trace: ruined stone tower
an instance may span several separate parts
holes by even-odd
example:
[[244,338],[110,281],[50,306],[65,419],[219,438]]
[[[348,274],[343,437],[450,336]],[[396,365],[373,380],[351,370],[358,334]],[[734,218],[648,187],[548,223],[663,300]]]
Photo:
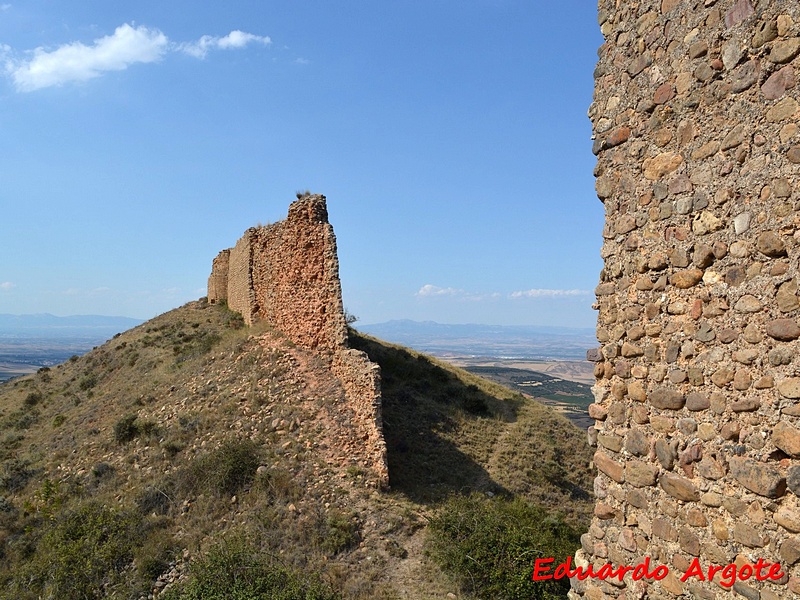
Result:
[[348,347],[346,323],[343,307],[335,234],[329,223],[325,196],[306,194],[290,205],[286,220],[266,226],[248,229],[233,248],[224,250],[214,259],[208,283],[208,298],[211,303],[226,301],[229,308],[240,313],[248,325],[265,320],[299,346],[315,353],[328,363],[333,373],[342,382],[346,398],[356,412],[358,423],[353,423],[353,432],[365,432],[359,442],[372,458],[374,475],[380,486],[388,486],[388,473],[381,418],[380,370],[364,353]]
[[[573,597],[778,599],[800,596],[800,308],[797,293],[800,276],[800,152],[798,82],[800,63],[800,3],[794,0],[600,0],[599,21],[605,39],[595,73],[595,96],[589,112],[594,131],[596,189],[606,214],[602,251],[604,266],[597,289],[599,349],[590,353],[597,379],[589,440],[596,445],[595,516],[576,559],[580,565],[636,565],[649,556],[652,565],[665,565],[670,573],[661,580],[573,579]],[[734,565],[743,576],[757,560],[780,564],[783,576],[757,581],[755,576],[728,587],[719,571],[711,583],[696,575],[685,577],[695,567]]]

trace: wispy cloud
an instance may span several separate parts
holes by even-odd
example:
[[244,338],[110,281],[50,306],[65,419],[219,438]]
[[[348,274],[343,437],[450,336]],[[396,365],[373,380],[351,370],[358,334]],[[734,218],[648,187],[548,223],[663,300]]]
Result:
[[9,281],[5,281],[5,282],[0,283],[0,290],[7,291],[9,291],[17,286],[15,283]]
[[236,30],[223,37],[205,35],[195,42],[174,43],[160,30],[141,26],[135,27],[129,24],[123,24],[110,35],[94,40],[93,44],[88,46],[80,42],[65,44],[53,50],[40,47],[24,54],[33,56],[22,58],[6,45],[1,48],[5,64],[6,75],[10,77],[17,92],[28,92],[73,82],[82,82],[98,77],[107,72],[123,70],[136,63],[152,63],[161,61],[167,53],[178,51],[202,59],[212,50],[238,49],[253,43],[267,45],[271,43],[270,38]]
[[4,12],[8,10],[12,7],[12,5],[8,3],[5,3],[0,5],[0,11],[2,11]]
[[458,288],[446,287],[442,287],[431,284],[425,284],[414,295],[420,298],[441,298],[448,297],[462,301],[479,301],[502,298],[502,294],[497,292],[487,293],[480,293],[472,292]]
[[534,289],[515,291],[507,294],[498,292],[481,293],[473,292],[458,288],[437,286],[432,284],[425,284],[414,295],[420,298],[450,298],[462,300],[480,301],[487,300],[497,300],[503,298],[512,299],[535,298],[553,298],[591,295],[592,291],[576,289]]
[[422,286],[415,296],[422,297],[451,296],[458,296],[466,294],[465,290],[448,287],[444,288],[430,284],[427,284]]
[[524,298],[560,297],[569,296],[578,296],[589,295],[593,292],[587,290],[571,289],[572,290],[550,289],[528,289],[530,290],[518,291],[514,291],[508,296],[513,299]]
[[220,49],[222,50],[242,48],[252,43],[257,43],[265,46],[271,44],[271,39],[267,36],[260,36],[238,30],[234,30],[224,37],[205,35],[195,42],[190,42],[178,44],[176,48],[181,51],[197,58],[205,58],[209,50]]

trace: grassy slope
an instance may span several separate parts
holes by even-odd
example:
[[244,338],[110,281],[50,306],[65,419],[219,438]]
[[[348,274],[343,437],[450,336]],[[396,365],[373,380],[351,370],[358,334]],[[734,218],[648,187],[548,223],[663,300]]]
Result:
[[[97,597],[135,598],[150,591],[160,574],[162,583],[180,577],[190,563],[226,532],[246,537],[249,543],[288,568],[317,574],[345,598],[443,598],[454,586],[421,552],[426,518],[448,494],[475,491],[517,495],[560,511],[572,522],[585,527],[591,509],[589,455],[583,434],[553,412],[504,388],[436,360],[353,333],[352,342],[382,366],[385,423],[392,492],[379,494],[369,483],[339,384],[321,363],[264,326],[244,329],[235,315],[220,307],[190,303],[118,336],[83,357],[0,386],[0,598],[31,598],[53,592],[54,569],[76,550],[68,545],[70,517],[91,515],[99,529],[112,522],[124,524],[111,566],[99,566],[96,579]],[[103,529],[103,540],[117,539]]]

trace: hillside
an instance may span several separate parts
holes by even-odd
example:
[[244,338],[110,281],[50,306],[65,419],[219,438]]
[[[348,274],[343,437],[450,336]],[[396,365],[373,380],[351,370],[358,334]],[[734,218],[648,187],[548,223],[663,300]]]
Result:
[[267,563],[279,588],[300,590],[283,598],[434,598],[471,597],[428,556],[429,528],[452,495],[480,492],[484,504],[516,497],[558,512],[578,530],[584,530],[591,514],[589,452],[584,435],[552,411],[503,387],[420,354],[351,332],[350,344],[382,366],[384,434],[387,440],[390,492],[378,489],[342,386],[319,356],[301,349],[264,323],[247,328],[238,314],[201,300],[160,316],[118,336],[83,356],[0,385],[0,598],[206,598],[215,595],[192,595],[217,573],[238,573],[243,556],[252,570]]

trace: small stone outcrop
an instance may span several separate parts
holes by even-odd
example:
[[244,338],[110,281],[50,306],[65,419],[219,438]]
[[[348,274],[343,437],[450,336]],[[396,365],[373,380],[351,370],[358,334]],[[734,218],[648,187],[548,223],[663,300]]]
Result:
[[335,235],[328,219],[326,200],[323,195],[305,194],[291,204],[286,220],[266,226],[248,229],[233,248],[224,250],[214,259],[208,283],[208,298],[211,303],[226,302],[230,309],[240,313],[248,326],[264,320],[300,347],[315,353],[328,363],[333,373],[342,382],[346,398],[359,419],[353,430],[366,432],[360,442],[372,456],[374,474],[382,487],[388,486],[388,473],[381,417],[380,369],[362,352],[349,348],[347,342],[347,328],[343,306]]
[[[599,23],[605,39],[595,71],[595,96],[588,113],[593,123],[596,191],[606,210],[601,255],[605,262],[596,291],[600,348],[590,353],[597,379],[590,437],[596,446],[595,517],[575,559],[581,565],[635,566],[647,560],[668,570],[664,578],[637,578],[632,571],[620,577],[573,579],[572,598],[748,598],[764,600],[800,597],[800,197],[800,86],[800,2],[771,0],[599,0]],[[762,564],[779,564],[777,572]]]

